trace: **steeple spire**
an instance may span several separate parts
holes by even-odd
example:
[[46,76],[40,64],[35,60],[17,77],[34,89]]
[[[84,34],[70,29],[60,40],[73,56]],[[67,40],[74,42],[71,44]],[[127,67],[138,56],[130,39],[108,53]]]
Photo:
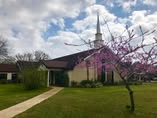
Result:
[[99,20],[99,12],[97,12],[97,31],[95,32],[100,33],[101,33]]
[[96,49],[102,47],[104,42],[102,39],[102,34],[100,28],[99,14],[97,11],[97,20],[96,31],[94,43],[94,46]]

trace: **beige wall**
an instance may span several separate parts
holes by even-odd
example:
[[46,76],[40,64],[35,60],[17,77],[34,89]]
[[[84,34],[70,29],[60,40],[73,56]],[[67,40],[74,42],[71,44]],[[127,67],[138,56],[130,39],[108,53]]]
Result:
[[[74,70],[68,71],[68,76],[69,74],[70,83],[72,81],[81,82],[83,80],[87,80],[87,71],[86,67],[81,67],[83,68],[79,67],[75,67]],[[90,80],[94,80],[95,76],[94,78],[94,68],[89,68],[89,78]],[[113,75],[114,79],[114,82],[121,81],[121,79],[118,73],[114,71],[114,77]]]
[[114,82],[116,82],[121,81],[121,77],[119,75],[115,70],[114,73]]
[[[86,67],[78,67],[76,66],[73,70],[69,71],[68,72],[69,77],[70,81],[82,82],[80,81],[84,80],[87,80],[87,71]],[[89,78],[90,80],[94,79],[94,68],[89,68]]]

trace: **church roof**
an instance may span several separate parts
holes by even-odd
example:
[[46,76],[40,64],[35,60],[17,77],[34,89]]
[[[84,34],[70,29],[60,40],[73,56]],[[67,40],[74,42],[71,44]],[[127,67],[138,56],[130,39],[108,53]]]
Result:
[[90,58],[94,53],[95,52],[99,50],[99,51],[105,53],[108,49],[112,54],[112,51],[107,47],[103,47],[102,49],[102,47],[98,49],[92,49],[77,53],[76,53],[69,55],[68,55],[61,57],[50,60],[44,60],[40,63],[42,63],[49,69],[62,69],[71,70],[79,63],[83,61],[87,58],[89,57]]
[[93,53],[95,50],[96,49],[92,49],[90,50],[89,50],[73,54],[64,56],[62,57],[57,58],[50,60],[43,60],[42,62],[46,67],[50,69],[53,68],[59,68],[63,69],[72,70],[75,66],[77,64],[81,61],[85,60],[83,59],[85,58],[89,55]]

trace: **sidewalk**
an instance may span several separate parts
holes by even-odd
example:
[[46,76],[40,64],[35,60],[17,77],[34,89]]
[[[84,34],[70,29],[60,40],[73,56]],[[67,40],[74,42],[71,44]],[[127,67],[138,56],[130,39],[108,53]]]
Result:
[[45,100],[54,95],[63,89],[64,88],[58,87],[52,87],[54,88],[50,90],[37,96],[27,100],[21,103],[15,105],[6,109],[0,111],[0,118],[11,118],[27,110],[35,105],[36,105]]

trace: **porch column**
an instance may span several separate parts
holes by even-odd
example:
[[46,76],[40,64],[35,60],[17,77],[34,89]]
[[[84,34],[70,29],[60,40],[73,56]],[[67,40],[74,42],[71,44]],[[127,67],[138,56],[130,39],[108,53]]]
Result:
[[53,71],[53,85],[55,85],[55,71]]
[[48,69],[47,81],[47,87],[49,87],[50,74],[50,71]]

